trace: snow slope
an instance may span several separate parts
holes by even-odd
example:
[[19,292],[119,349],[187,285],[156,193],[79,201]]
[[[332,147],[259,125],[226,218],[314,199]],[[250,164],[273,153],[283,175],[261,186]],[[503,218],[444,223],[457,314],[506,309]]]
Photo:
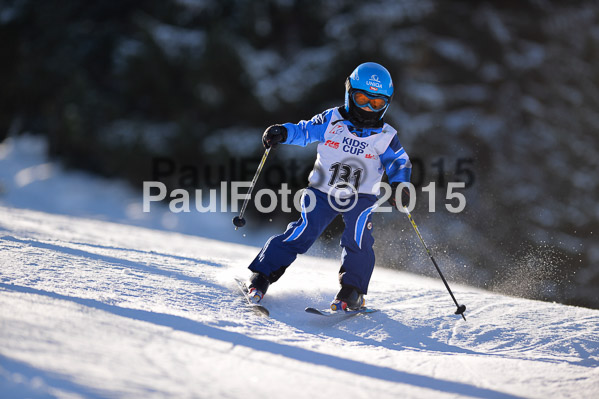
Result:
[[452,314],[455,307],[440,281],[376,268],[367,302],[382,311],[338,321],[304,313],[307,304],[325,308],[336,291],[337,262],[303,256],[269,292],[263,303],[272,311],[269,319],[248,312],[231,278],[247,275],[245,267],[259,249],[219,241],[107,222],[0,206],[0,398],[206,397],[309,398],[365,397],[390,398],[599,398],[599,311],[495,295],[465,287],[453,286],[458,300],[468,305],[467,322]]
[[[14,137],[10,137],[0,143],[0,205],[37,210],[50,213],[84,217],[188,234],[252,245],[261,245],[269,236],[274,226],[269,229],[252,230],[250,234],[232,234],[231,221],[236,214],[231,212],[208,212],[172,213],[164,203],[152,203],[150,212],[143,212],[142,190],[133,190],[126,182],[113,179],[106,179],[84,172],[65,169],[60,162],[50,159],[47,155],[48,141],[42,136],[25,134]],[[203,228],[210,224],[210,229]]]

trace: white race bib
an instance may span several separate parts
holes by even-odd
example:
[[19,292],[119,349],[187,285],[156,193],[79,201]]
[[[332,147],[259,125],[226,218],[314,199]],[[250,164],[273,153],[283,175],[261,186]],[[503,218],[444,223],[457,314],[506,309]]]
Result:
[[324,136],[324,141],[318,144],[317,151],[317,158],[313,169],[309,177],[309,185],[328,194],[346,198],[354,194],[355,192],[378,195],[380,191],[377,186],[380,182],[385,170],[379,156],[385,152],[396,133],[395,129],[385,123],[380,133],[365,137],[358,137],[350,132],[343,118],[338,111],[334,110]]

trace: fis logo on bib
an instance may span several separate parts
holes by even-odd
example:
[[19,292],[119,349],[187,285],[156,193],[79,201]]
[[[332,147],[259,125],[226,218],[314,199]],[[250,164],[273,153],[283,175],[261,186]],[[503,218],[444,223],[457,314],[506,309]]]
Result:
[[340,144],[341,143],[330,140],[327,140],[325,143],[325,146],[328,146],[335,149],[338,149]]
[[343,146],[342,149],[344,152],[356,155],[359,155],[365,152],[365,148],[369,145],[365,142],[362,142],[358,140],[345,137],[344,137],[342,142]]

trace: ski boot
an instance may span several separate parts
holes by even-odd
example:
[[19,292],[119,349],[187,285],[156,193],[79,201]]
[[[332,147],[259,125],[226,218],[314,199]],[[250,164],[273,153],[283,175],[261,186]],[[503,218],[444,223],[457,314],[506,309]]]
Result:
[[248,294],[250,301],[256,304],[259,303],[262,299],[264,295],[264,293],[254,287],[253,287],[249,289]]
[[365,306],[365,300],[363,294],[359,293],[355,288],[350,286],[342,285],[342,287],[331,304],[331,310],[335,311],[356,310],[361,308]]
[[263,274],[258,272],[254,272],[250,278],[250,284],[248,288],[248,295],[250,299],[253,303],[259,303],[263,298],[270,284],[268,278]]

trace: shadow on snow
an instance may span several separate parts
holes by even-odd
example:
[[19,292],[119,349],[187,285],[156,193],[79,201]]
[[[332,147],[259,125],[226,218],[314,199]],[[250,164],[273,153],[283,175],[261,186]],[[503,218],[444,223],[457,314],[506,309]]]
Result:
[[169,327],[176,330],[227,342],[257,350],[287,357],[295,360],[324,366],[358,375],[396,383],[401,383],[439,391],[483,398],[519,398],[512,395],[463,383],[443,380],[396,370],[322,353],[284,344],[253,338],[239,333],[228,331],[205,325],[193,320],[178,316],[142,310],[125,308],[107,304],[91,299],[87,299],[63,295],[52,292],[8,284],[0,283],[0,288],[11,291],[45,296],[56,299],[68,301],[130,319],[151,323],[156,325]]
[[[180,280],[197,283],[199,277],[189,276],[173,270],[166,270],[155,267],[148,266],[135,261],[104,255],[94,253],[83,250],[32,240],[24,240],[9,236],[2,236],[0,239],[7,241],[28,245],[38,248],[45,249],[78,257],[93,259],[121,267],[126,267],[139,270],[151,274],[172,278],[176,278]],[[210,266],[223,266],[214,262],[188,258],[184,258],[174,255],[159,254],[151,252],[139,251],[145,254],[151,254],[161,256],[171,257],[182,260],[191,261],[200,264],[204,264]]]

